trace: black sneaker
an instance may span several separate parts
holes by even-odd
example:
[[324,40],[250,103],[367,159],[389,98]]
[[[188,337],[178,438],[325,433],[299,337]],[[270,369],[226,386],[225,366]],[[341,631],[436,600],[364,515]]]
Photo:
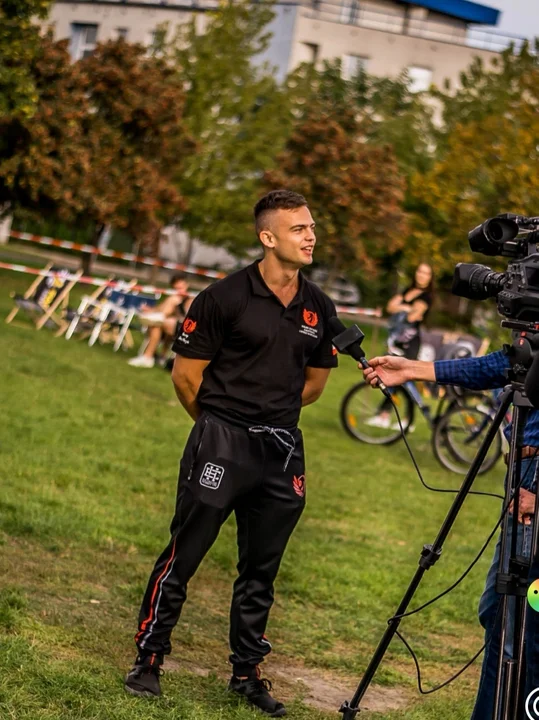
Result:
[[282,717],[286,715],[286,710],[284,705],[273,698],[270,694],[272,687],[270,680],[256,677],[252,678],[240,678],[233,675],[228,686],[229,691],[232,691],[243,697],[252,705],[271,717]]
[[161,665],[163,661],[162,657],[155,654],[151,654],[143,657],[139,656],[136,658],[135,665],[127,675],[125,679],[124,685],[127,692],[133,695],[144,697],[159,697],[161,693],[160,685]]

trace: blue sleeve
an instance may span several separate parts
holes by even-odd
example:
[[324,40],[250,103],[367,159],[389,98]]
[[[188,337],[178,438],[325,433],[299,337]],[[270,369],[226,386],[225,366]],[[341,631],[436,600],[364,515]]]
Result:
[[507,357],[501,350],[482,357],[435,361],[434,363],[436,382],[447,385],[455,385],[474,390],[484,390],[502,387],[508,383],[505,371],[511,366]]

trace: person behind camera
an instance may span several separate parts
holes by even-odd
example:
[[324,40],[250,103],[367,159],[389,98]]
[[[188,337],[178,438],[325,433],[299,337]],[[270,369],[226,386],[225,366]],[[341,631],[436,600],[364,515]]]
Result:
[[[386,309],[390,316],[388,322],[388,349],[391,354],[403,356],[410,359],[417,359],[420,347],[420,328],[432,305],[433,299],[433,271],[430,265],[421,262],[415,272],[413,282],[402,293],[394,295],[388,302]],[[389,428],[391,424],[391,405],[387,399],[380,406],[376,414],[365,422],[372,427]]]
[[[389,387],[400,385],[405,382],[419,380],[435,382],[444,385],[457,385],[473,390],[483,390],[501,388],[507,384],[506,371],[511,367],[505,352],[499,351],[480,357],[428,362],[393,356],[376,357],[369,361],[370,367],[364,370],[365,380],[375,387],[379,378]],[[496,592],[496,576],[502,549],[500,536],[497,542],[492,563],[488,572],[485,587],[479,603],[479,620],[485,631],[486,646],[477,696],[471,720],[490,720],[493,714],[495,689],[502,623],[501,610],[502,596]],[[522,482],[519,499],[518,519],[518,554],[530,556],[532,540],[532,528],[531,519],[534,513],[539,453],[539,410],[531,409],[528,414],[524,432],[521,467]],[[539,686],[539,614],[528,607],[527,612],[525,637],[526,647],[526,683],[525,696]],[[539,563],[535,560],[532,564],[528,580],[531,582],[539,578]],[[513,634],[509,631],[505,645],[505,654],[511,657]],[[511,628],[515,620],[514,604],[511,597],[508,605]],[[513,425],[509,424],[504,432],[509,441]],[[511,514],[509,521],[509,535],[514,521]],[[505,558],[509,556],[509,546],[503,549]]]

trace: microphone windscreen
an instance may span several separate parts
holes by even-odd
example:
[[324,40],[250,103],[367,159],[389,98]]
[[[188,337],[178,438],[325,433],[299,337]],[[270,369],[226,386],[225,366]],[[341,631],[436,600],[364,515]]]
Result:
[[331,331],[332,337],[334,337],[346,330],[346,327],[338,317],[334,316],[329,319],[328,323]]

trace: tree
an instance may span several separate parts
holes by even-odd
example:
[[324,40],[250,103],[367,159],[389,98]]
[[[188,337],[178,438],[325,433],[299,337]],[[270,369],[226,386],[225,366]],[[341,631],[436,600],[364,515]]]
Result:
[[[182,81],[163,57],[149,56],[142,45],[131,45],[120,40],[99,45],[94,53],[80,61],[81,71],[85,74],[88,99],[91,110],[87,120],[87,135],[91,149],[91,163],[80,190],[85,193],[98,234],[105,223],[125,228],[153,254],[157,254],[160,227],[180,216],[187,206],[173,179],[182,171],[186,158],[195,150],[195,143],[187,131],[183,119],[185,96]],[[92,187],[92,197],[85,191]]]
[[37,99],[37,92],[31,69],[33,59],[39,52],[41,39],[39,26],[35,21],[46,17],[50,4],[50,0],[0,0],[0,117],[18,116],[27,117],[31,116],[35,110]]
[[488,66],[477,56],[467,69],[460,74],[460,85],[454,89],[448,82],[444,90],[434,90],[433,96],[441,105],[442,122],[437,136],[438,154],[444,151],[446,142],[458,125],[480,122],[489,117],[502,115],[520,101],[528,75],[539,68],[539,39],[536,39],[531,50],[528,42],[524,42],[518,54],[512,46],[494,57]]
[[[69,223],[93,227],[96,240],[105,223],[127,228],[137,239],[150,239],[154,247],[159,227],[179,214],[185,208],[183,199],[171,179],[194,146],[182,124],[184,93],[176,74],[163,59],[147,57],[144,47],[118,41],[99,46],[93,55],[74,64],[70,62],[66,42],[54,42],[50,36],[43,39],[39,56],[35,58],[30,69],[38,94],[36,113],[30,118],[15,117],[0,119],[0,201],[38,216],[53,216]],[[84,255],[86,272],[89,268],[90,256]]]
[[373,145],[359,139],[362,135],[353,110],[340,110],[338,117],[317,105],[312,105],[310,111],[296,129],[283,152],[279,155],[276,169],[267,172],[265,178],[269,188],[288,187],[305,195],[319,228],[319,241],[316,257],[330,268],[332,273],[357,271],[359,265],[362,272],[375,277],[380,259],[388,252],[393,252],[403,245],[405,222],[402,207],[404,184],[391,148],[381,145]]
[[256,65],[256,58],[268,45],[269,37],[265,27],[274,15],[268,6],[241,2],[222,5],[217,12],[207,14],[207,25],[203,34],[198,33],[195,20],[182,27],[167,52],[174,62],[179,76],[186,85],[185,124],[198,143],[197,153],[188,159],[181,173],[177,175],[177,185],[188,204],[180,219],[181,228],[205,242],[227,248],[238,254],[253,245],[252,208],[259,192],[263,171],[272,167],[291,130],[292,119],[286,90],[279,87],[269,69]]
[[[539,115],[537,111],[539,100],[539,67],[525,72],[519,80],[520,96],[515,96],[502,114],[497,112],[483,118],[456,125],[448,135],[444,154],[429,173],[415,178],[413,185],[414,194],[423,211],[416,213],[412,221],[413,237],[411,260],[415,261],[427,252],[437,267],[450,273],[457,261],[482,261],[476,256],[472,256],[466,240],[468,231],[487,218],[503,212],[514,212],[529,215],[538,215],[539,180],[537,169],[539,157]],[[504,266],[503,261],[497,261],[489,258],[488,262]]]
[[433,142],[435,131],[432,118],[433,112],[432,106],[425,100],[425,93],[411,93],[409,79],[406,71],[395,78],[371,76],[362,69],[352,79],[345,79],[342,74],[341,60],[325,61],[321,70],[314,69],[312,65],[303,65],[288,80],[290,91],[294,93],[299,110],[307,108],[314,102],[322,105],[339,117],[353,108],[355,113],[353,129],[356,121],[360,121],[362,137],[371,144],[392,146],[401,172],[408,178],[417,171],[424,171],[432,165],[433,155]]
[[86,204],[79,193],[80,178],[90,165],[90,154],[84,143],[84,122],[89,110],[84,83],[78,67],[70,63],[66,42],[54,43],[50,35],[42,38],[39,53],[32,57],[28,70],[29,81],[37,94],[35,112],[31,115],[16,113],[0,117],[0,205],[38,215],[56,215],[69,222],[85,210]]

